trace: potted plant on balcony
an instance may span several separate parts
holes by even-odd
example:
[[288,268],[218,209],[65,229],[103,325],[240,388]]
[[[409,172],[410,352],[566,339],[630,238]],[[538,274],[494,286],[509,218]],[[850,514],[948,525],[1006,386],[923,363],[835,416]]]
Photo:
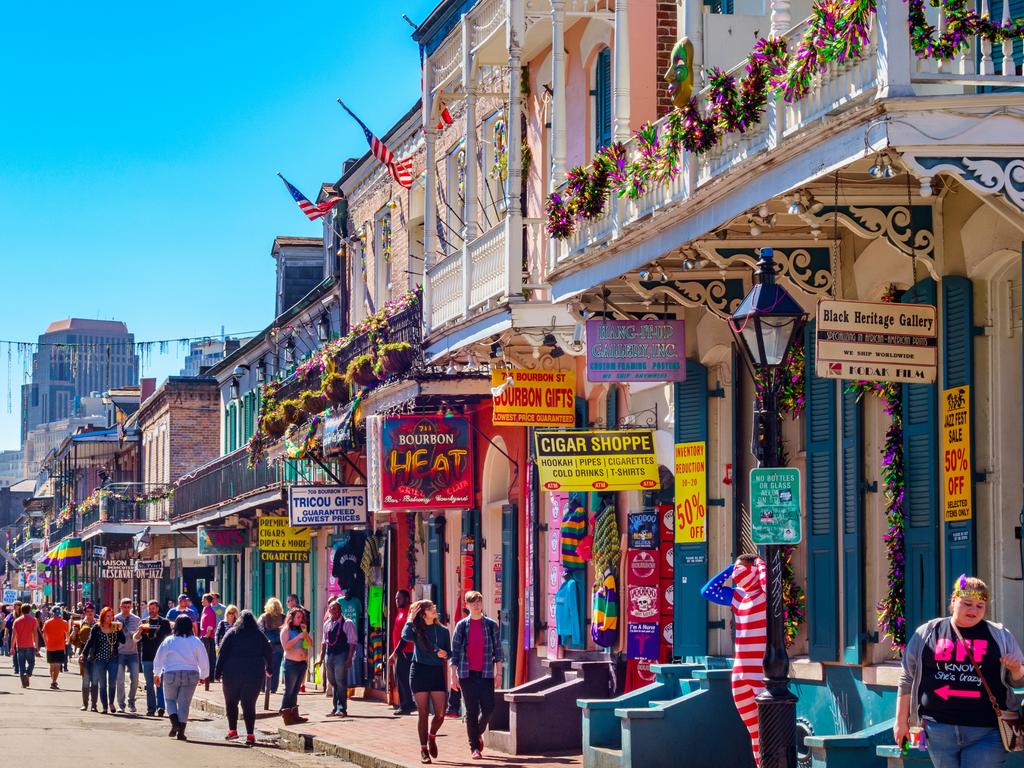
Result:
[[285,433],[288,423],[281,408],[276,406],[273,410],[266,414],[263,420],[263,429],[271,438],[276,439],[280,438]]
[[408,341],[401,342],[391,342],[383,344],[378,348],[378,364],[383,374],[398,375],[409,369],[413,361],[414,349]]
[[287,424],[298,424],[302,422],[305,417],[305,413],[299,400],[295,399],[288,399],[281,402],[279,407],[284,418]]
[[323,377],[321,389],[326,396],[331,402],[340,403],[345,400],[348,394],[348,385],[344,376],[332,370]]
[[350,361],[346,371],[346,376],[349,381],[357,385],[364,386],[368,386],[377,382],[378,378],[373,371],[373,359],[371,355],[367,353],[356,356]]
[[305,413],[311,416],[321,413],[329,407],[330,401],[322,391],[308,390],[301,393],[299,398],[302,409]]

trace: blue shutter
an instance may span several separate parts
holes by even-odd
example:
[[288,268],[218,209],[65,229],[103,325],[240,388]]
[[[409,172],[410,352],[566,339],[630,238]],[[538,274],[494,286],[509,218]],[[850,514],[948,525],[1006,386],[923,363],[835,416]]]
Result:
[[612,85],[611,62],[611,50],[607,47],[598,53],[595,69],[595,150],[607,146],[611,143],[612,131]]
[[[970,484],[970,499],[974,499],[973,467],[974,445],[973,437],[974,423],[973,404],[974,400],[973,383],[974,358],[973,349],[973,300],[971,280],[957,276],[947,276],[942,279],[943,302],[942,307],[943,389],[971,386],[968,408],[971,426],[970,445],[972,460],[972,478]],[[975,573],[975,523],[973,515],[970,520],[958,522],[944,523],[945,557],[945,576],[943,583],[949,583],[960,573]]]
[[[707,542],[692,544],[674,544],[674,614],[673,655],[680,658],[706,657],[708,629],[707,602],[700,594],[699,589],[707,580]],[[686,380],[674,385],[675,409],[675,443],[708,441],[708,389],[706,368],[696,361],[686,360]],[[721,521],[712,521],[709,506],[706,531],[722,530]]]
[[837,398],[835,381],[815,376],[815,323],[809,323],[805,329],[806,467],[807,511],[806,518],[808,555],[807,560],[807,594],[809,641],[809,656],[812,661],[835,661],[838,657],[838,593],[837,510],[838,504],[837,481]]
[[446,520],[442,515],[428,519],[427,530],[427,550],[428,582],[432,585],[433,593],[433,601],[437,607],[439,615],[443,617],[443,621],[447,623],[447,615],[445,609],[445,589],[444,572],[445,528]]
[[518,531],[517,506],[512,504],[502,505],[502,539],[501,543],[502,559],[502,587],[500,629],[500,638],[506,662],[503,666],[503,687],[511,687],[515,672],[515,642],[518,626],[518,598],[519,594],[518,583]]
[[864,520],[863,487],[864,478],[863,409],[856,394],[843,391],[841,403],[842,424],[841,441],[842,502],[843,598],[844,633],[842,662],[860,665],[863,661],[863,636],[865,631],[864,548]]
[[[905,491],[904,509],[906,522],[905,540],[905,610],[907,626],[913,629],[939,612],[937,526],[938,508],[938,387],[934,384],[902,385],[902,406],[904,433]],[[905,293],[902,299],[904,303],[936,304],[936,285],[930,278],[926,278]]]

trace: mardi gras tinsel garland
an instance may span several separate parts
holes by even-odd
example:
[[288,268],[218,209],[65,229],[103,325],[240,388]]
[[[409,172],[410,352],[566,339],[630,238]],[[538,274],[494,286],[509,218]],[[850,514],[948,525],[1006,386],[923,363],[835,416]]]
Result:
[[548,233],[556,239],[565,239],[573,234],[576,219],[594,218],[603,209],[608,193],[635,199],[647,193],[653,183],[670,180],[678,173],[682,150],[699,156],[713,148],[729,133],[742,133],[759,122],[770,97],[793,103],[809,93],[814,75],[830,65],[861,57],[869,43],[869,24],[876,7],[875,0],[852,0],[842,3],[816,1],[808,28],[796,51],[788,51],[784,40],[760,38],[748,57],[742,82],[714,67],[706,70],[707,94],[705,115],[697,98],[668,114],[660,134],[656,126],[646,125],[635,134],[637,158],[629,162],[625,145],[618,142],[597,152],[589,169],[573,168],[571,188],[549,195],[546,206]]
[[785,546],[782,553],[783,557],[782,578],[782,591],[784,611],[785,640],[787,647],[792,645],[798,636],[800,627],[806,620],[805,610],[806,604],[806,595],[796,580],[794,568],[792,562],[796,546]]
[[[941,60],[951,60],[959,53],[968,49],[972,42],[971,38],[977,35],[995,44],[1008,40],[1024,39],[1024,19],[1011,19],[1005,24],[995,21],[987,14],[981,14],[973,8],[974,2],[969,5],[967,0],[940,0],[945,19],[945,31],[939,34],[926,18],[924,0],[908,0],[908,23],[912,48],[918,57]],[[939,3],[934,0],[931,4],[936,7]]]

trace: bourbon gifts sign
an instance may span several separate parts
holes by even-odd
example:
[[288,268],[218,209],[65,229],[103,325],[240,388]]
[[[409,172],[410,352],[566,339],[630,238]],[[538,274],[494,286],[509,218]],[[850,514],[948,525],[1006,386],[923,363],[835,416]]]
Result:
[[427,415],[404,415],[385,418],[382,426],[380,479],[382,510],[433,509],[466,509],[473,506],[475,494],[471,429],[467,417]]

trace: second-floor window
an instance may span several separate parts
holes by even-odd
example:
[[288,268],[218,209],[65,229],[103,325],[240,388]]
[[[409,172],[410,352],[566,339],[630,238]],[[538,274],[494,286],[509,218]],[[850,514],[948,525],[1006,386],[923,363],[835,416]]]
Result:
[[387,299],[392,279],[392,219],[390,210],[386,209],[377,214],[375,222],[375,254],[377,306],[382,306]]
[[594,87],[591,93],[593,97],[594,131],[594,152],[611,144],[612,132],[612,73],[611,50],[606,46],[598,54],[595,61],[593,80]]
[[464,227],[463,221],[465,201],[466,155],[464,147],[460,144],[447,155],[447,181],[439,207],[439,214],[443,223],[439,228],[444,252],[449,254],[462,248]]
[[503,112],[498,111],[484,121],[483,164],[485,180],[482,203],[482,215],[478,212],[482,231],[486,231],[504,217],[506,208],[506,190],[508,171],[507,124]]

